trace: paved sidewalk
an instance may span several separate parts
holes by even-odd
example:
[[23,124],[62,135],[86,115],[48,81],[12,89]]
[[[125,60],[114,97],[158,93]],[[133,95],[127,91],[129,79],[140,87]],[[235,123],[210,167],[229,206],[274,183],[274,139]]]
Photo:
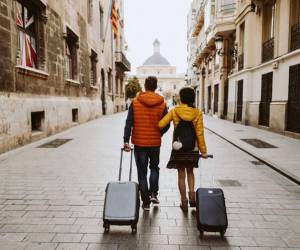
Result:
[[[171,131],[165,136],[161,152],[160,195],[161,205],[156,208],[152,207],[150,213],[141,211],[137,234],[133,236],[129,227],[112,226],[109,234],[104,234],[102,226],[102,216],[106,182],[118,179],[119,156],[125,117],[124,113],[101,118],[73,128],[62,133],[0,156],[0,250],[7,250],[155,250],[243,250],[300,249],[300,187],[264,165],[257,166],[250,163],[255,159],[210,132],[206,131],[206,138],[209,152],[214,154],[214,159],[201,161],[200,168],[195,171],[197,187],[222,187],[225,193],[229,224],[225,239],[214,233],[207,233],[201,240],[196,225],[195,209],[191,209],[187,214],[183,213],[179,207],[179,195],[177,187],[177,174],[175,170],[169,170],[165,167],[170,153],[171,143]],[[72,140],[57,148],[39,148],[38,146],[57,138]],[[128,177],[129,155],[125,155],[123,179]],[[136,180],[136,168],[132,179]]]
[[[234,123],[209,116],[205,116],[205,126],[212,131],[246,151],[291,177],[300,183],[300,140],[292,138],[275,133],[249,126]],[[256,148],[240,139],[249,139],[251,138],[258,139],[266,142],[278,148]]]

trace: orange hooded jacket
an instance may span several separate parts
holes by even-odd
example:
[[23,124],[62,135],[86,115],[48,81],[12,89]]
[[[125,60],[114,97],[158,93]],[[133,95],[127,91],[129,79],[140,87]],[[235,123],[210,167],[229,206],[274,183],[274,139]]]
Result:
[[162,96],[150,91],[142,92],[134,99],[133,104],[133,113],[134,115],[132,137],[132,144],[143,147],[157,147],[161,145],[161,133],[158,124],[163,116],[166,105]]

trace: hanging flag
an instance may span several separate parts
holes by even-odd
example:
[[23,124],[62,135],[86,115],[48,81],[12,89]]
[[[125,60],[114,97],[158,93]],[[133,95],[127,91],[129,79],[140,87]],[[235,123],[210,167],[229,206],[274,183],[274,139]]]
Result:
[[17,6],[16,24],[19,25],[17,26],[23,27],[24,24],[23,23],[22,8],[22,6],[18,1],[16,6]]
[[112,4],[111,13],[112,25],[115,38],[116,37],[118,36],[118,15],[117,11],[116,0],[112,0]]
[[34,32],[35,30],[35,19],[33,14],[29,12],[27,8],[23,6],[18,2],[17,3],[16,23],[19,28],[18,31],[18,46],[20,53],[21,65],[27,67],[37,68],[38,58],[36,47],[36,41]]

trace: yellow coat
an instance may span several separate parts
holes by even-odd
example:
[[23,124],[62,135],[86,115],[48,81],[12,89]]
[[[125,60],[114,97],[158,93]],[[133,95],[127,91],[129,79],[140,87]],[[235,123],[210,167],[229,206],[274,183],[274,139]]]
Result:
[[196,133],[197,139],[197,145],[199,149],[202,154],[207,154],[207,150],[205,141],[204,136],[204,129],[202,112],[199,110],[195,108],[189,107],[189,106],[185,104],[181,104],[168,112],[168,114],[164,116],[164,117],[159,123],[159,128],[162,129],[168,125],[172,120],[175,128],[179,124],[180,120],[188,121],[192,121],[194,125]]

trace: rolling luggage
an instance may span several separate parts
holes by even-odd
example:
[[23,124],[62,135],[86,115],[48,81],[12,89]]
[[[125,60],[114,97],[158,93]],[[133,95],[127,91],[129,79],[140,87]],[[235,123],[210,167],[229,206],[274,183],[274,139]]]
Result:
[[124,149],[121,149],[121,154],[119,174],[119,182],[111,182],[107,184],[106,190],[104,207],[103,216],[103,225],[105,232],[109,232],[110,228],[110,225],[126,225],[131,226],[133,234],[136,233],[139,216],[140,201],[139,198],[139,188],[137,183],[131,182],[132,170],[132,160],[133,154],[131,149],[130,164],[129,182],[121,182],[121,181],[123,154]]
[[219,232],[223,238],[226,231],[228,224],[224,194],[222,189],[206,188],[199,188],[196,193],[196,206],[197,226],[200,232],[201,238],[205,231],[210,232]]

